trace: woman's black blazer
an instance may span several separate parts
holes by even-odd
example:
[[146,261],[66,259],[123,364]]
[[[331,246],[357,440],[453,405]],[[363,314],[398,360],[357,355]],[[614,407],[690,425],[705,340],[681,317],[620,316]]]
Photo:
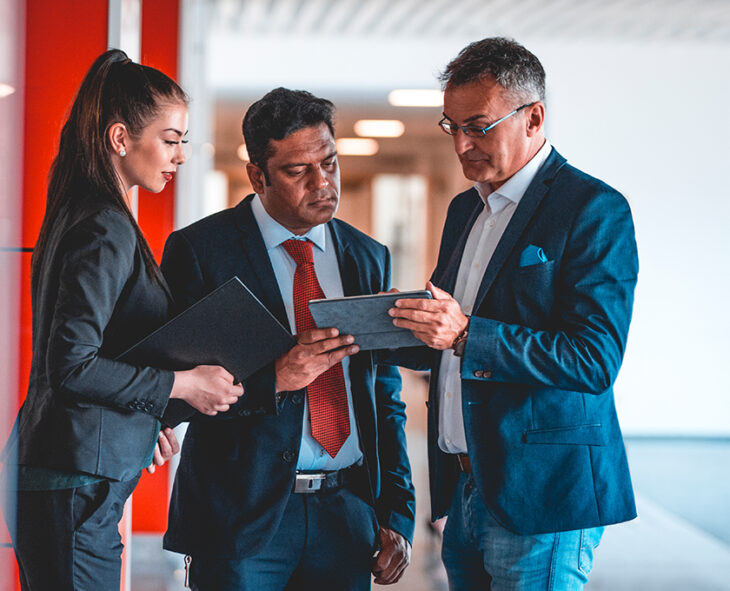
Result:
[[125,350],[166,321],[170,299],[164,280],[151,278],[146,271],[141,249],[130,221],[123,212],[100,205],[87,213],[68,212],[60,216],[50,232],[39,274],[32,287],[32,317],[33,352],[28,392],[5,450],[5,461],[21,464],[72,472],[83,472],[119,480],[131,479],[143,468],[157,439],[159,424],[175,379],[172,372],[146,367],[137,367],[114,360]]

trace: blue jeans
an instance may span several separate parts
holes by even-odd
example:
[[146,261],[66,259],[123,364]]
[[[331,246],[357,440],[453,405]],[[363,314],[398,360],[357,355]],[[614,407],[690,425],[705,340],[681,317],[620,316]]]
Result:
[[455,491],[444,532],[442,554],[451,591],[474,591],[478,590],[511,591],[579,591],[583,589],[592,567],[594,550],[599,544],[603,531],[603,527],[534,535],[520,535],[507,530],[496,521],[484,505],[471,475],[462,473]]

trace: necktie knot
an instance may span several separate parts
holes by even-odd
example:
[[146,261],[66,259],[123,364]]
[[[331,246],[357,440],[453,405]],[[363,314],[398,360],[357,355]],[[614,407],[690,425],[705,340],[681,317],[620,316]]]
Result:
[[305,264],[313,264],[313,243],[308,240],[297,240],[291,239],[283,242],[282,245],[298,266]]

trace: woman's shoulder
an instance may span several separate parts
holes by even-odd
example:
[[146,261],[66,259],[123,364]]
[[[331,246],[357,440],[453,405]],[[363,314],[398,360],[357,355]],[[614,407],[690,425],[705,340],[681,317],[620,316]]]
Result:
[[127,242],[133,247],[136,243],[136,234],[133,226],[128,216],[118,209],[106,206],[87,210],[70,217],[66,226],[64,233],[83,240],[106,240]]
[[131,265],[138,247],[136,232],[129,218],[123,211],[110,207],[100,207],[92,210],[88,210],[67,220],[60,243],[59,253],[66,258],[77,259],[83,259],[89,256],[98,258],[107,262],[113,261],[119,267],[119,271]]

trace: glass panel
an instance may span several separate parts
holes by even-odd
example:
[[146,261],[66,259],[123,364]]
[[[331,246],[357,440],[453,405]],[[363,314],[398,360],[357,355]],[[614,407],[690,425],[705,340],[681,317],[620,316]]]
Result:
[[[28,264],[30,256],[21,251],[21,214],[22,134],[23,110],[22,89],[24,33],[23,19],[25,6],[21,0],[4,0],[0,5],[0,317],[4,320],[0,325],[0,447],[5,443],[17,410],[18,398],[18,350],[20,270],[22,264]],[[13,588],[15,564],[4,519],[0,519],[0,588],[5,589]],[[4,481],[0,490],[0,505],[7,508],[5,501],[6,487]],[[14,474],[5,474],[8,480],[14,480]]]
[[392,285],[401,290],[422,289],[427,279],[423,249],[425,238],[427,191],[427,181],[423,175],[377,175],[373,181],[373,201],[374,237],[388,246],[392,256]]

